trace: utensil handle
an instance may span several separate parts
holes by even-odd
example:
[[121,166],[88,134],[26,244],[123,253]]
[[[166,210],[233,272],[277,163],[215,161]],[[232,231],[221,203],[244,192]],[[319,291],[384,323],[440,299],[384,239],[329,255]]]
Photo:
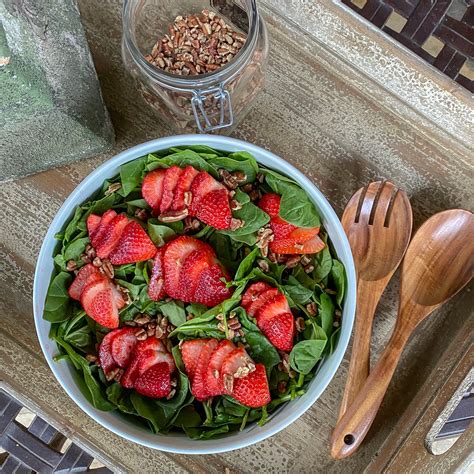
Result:
[[367,281],[359,279],[357,283],[357,295],[358,293],[355,321],[355,329],[351,356],[346,385],[341,404],[339,414],[340,420],[359,392],[369,375],[370,367],[370,346],[374,314],[384,287],[379,291],[379,281]]
[[397,325],[391,338],[380,358],[367,379],[361,390],[334,429],[331,441],[332,446],[331,454],[334,459],[341,459],[350,456],[356,451],[364,439],[377,413],[393,375],[401,354],[411,332],[406,330],[408,328]]

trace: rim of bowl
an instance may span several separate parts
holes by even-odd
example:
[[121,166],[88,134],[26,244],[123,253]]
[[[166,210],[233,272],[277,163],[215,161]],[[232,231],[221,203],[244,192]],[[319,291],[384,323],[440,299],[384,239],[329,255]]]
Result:
[[[351,334],[355,316],[356,292],[356,278],[354,264],[350,246],[339,219],[332,207],[314,183],[295,167],[277,155],[256,145],[233,138],[203,134],[199,135],[188,134],[161,138],[142,143],[119,153],[102,164],[89,174],[66,199],[56,214],[47,231],[38,256],[33,285],[33,305],[35,326],[40,345],[47,362],[55,377],[67,394],[87,415],[112,432],[128,440],[154,449],[181,454],[217,454],[243,448],[267,439],[290,425],[306,412],[318,399],[330,383],[337,371],[347,348]],[[271,418],[272,426],[265,430],[265,426],[241,432],[246,435],[244,439],[236,440],[231,435],[209,440],[193,440],[175,435],[162,435],[150,433],[133,426],[126,430],[115,425],[115,420],[110,418],[110,412],[103,412],[93,407],[79,391],[78,396],[70,390],[77,389],[77,385],[71,388],[69,382],[65,381],[60,373],[61,363],[55,362],[47,346],[52,342],[47,335],[41,333],[40,326],[50,324],[42,316],[44,294],[39,295],[39,281],[45,277],[42,270],[42,263],[53,258],[46,253],[48,244],[70,216],[73,208],[71,203],[80,196],[83,190],[91,187],[90,196],[98,189],[96,177],[109,170],[113,170],[122,164],[158,150],[182,145],[207,145],[211,147],[228,151],[247,151],[255,156],[258,162],[269,161],[264,165],[291,176],[308,194],[326,223],[330,222],[333,228],[329,237],[340,242],[342,252],[338,252],[338,258],[344,261],[347,286],[343,309],[343,323],[336,349],[330,357],[326,358],[317,370],[318,375],[323,367],[327,367],[325,376],[314,377],[306,393],[273,413]],[[185,439],[189,447],[178,447],[162,440]],[[295,406],[298,402],[297,409],[287,410],[286,416],[279,419],[280,411],[287,407]],[[105,173],[99,184],[112,173]],[[235,444],[226,446],[226,441],[233,440]]]

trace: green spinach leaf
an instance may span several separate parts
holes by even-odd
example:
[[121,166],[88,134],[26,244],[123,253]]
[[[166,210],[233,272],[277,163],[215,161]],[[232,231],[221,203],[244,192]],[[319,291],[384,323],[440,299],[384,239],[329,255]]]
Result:
[[183,302],[178,302],[173,300],[160,306],[160,310],[164,316],[166,316],[173,326],[179,327],[186,322],[186,313],[183,306]]
[[49,286],[46,298],[43,317],[46,321],[53,322],[61,322],[69,318],[70,297],[67,291],[72,281],[72,275],[66,272],[62,272],[56,275]]
[[135,187],[139,185],[142,179],[145,168],[147,157],[141,157],[143,158],[135,159],[120,166],[120,175],[122,186],[121,192],[124,197],[131,193]]
[[308,374],[320,359],[328,339],[312,339],[310,340],[304,340],[297,343],[293,348],[290,354],[290,366],[296,371],[303,374]]
[[337,290],[336,300],[339,306],[341,306],[345,291],[345,273],[344,266],[337,259],[333,259],[332,267],[330,272],[330,276],[332,281],[335,286],[336,292]]

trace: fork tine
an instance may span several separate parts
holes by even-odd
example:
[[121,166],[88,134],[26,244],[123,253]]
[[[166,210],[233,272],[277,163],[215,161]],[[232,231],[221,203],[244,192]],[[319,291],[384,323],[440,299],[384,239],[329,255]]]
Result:
[[389,223],[389,219],[385,219],[388,217],[395,200],[398,189],[392,182],[386,181],[383,188],[380,193],[376,202],[373,211],[372,225],[376,225],[383,226]]
[[366,191],[365,196],[360,209],[360,214],[358,223],[364,225],[368,225],[371,217],[372,209],[374,208],[374,204],[376,204],[377,197],[380,189],[383,185],[383,181],[377,181],[369,184]]

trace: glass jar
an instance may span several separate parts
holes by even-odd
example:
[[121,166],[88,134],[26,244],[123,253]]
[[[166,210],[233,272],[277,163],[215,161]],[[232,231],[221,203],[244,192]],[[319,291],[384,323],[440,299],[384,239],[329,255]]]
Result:
[[[229,133],[246,114],[254,102],[255,97],[264,85],[264,76],[263,69],[268,52],[268,41],[266,29],[254,0],[125,0],[123,14],[122,54],[126,68],[136,80],[143,97],[170,125],[180,133],[195,132],[210,132]],[[212,72],[186,76],[169,73],[149,63],[145,58],[151,52],[156,41],[169,33],[168,26],[180,15],[199,13],[205,9],[214,12],[239,34],[246,37],[244,44],[231,61]]]

